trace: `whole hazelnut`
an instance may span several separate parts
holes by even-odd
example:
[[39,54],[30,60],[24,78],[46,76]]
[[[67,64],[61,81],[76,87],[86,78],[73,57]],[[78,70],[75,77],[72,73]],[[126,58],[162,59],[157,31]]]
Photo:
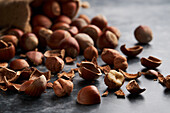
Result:
[[100,94],[96,86],[92,85],[88,86],[87,86],[81,89],[78,93],[77,97],[77,101],[79,104],[88,105],[97,104],[101,102],[101,99]]
[[52,72],[57,73],[61,71],[64,67],[64,61],[60,58],[56,56],[57,57],[47,57],[45,64],[46,68]]
[[76,26],[72,26],[68,29],[67,30],[71,35],[71,36],[75,37],[74,36],[78,34],[79,31],[78,30]]
[[21,70],[25,68],[29,67],[29,65],[26,60],[22,59],[17,59],[13,60],[10,64],[10,68],[13,70]]
[[15,28],[14,29],[10,29],[7,33],[9,35],[13,35],[17,37],[19,41],[20,39],[24,33],[22,30]]
[[114,60],[114,69],[118,69],[125,70],[128,68],[128,65],[126,57],[125,57],[121,55],[117,55]]
[[142,25],[138,26],[135,30],[134,33],[136,40],[140,43],[146,44],[150,42],[153,38],[152,31],[149,27],[144,25]]
[[88,24],[90,24],[90,20],[88,16],[84,14],[81,14],[77,17],[80,18],[84,19],[87,23]]
[[67,23],[61,22],[57,22],[59,23],[54,24],[51,28],[53,31],[61,29],[66,30],[70,28],[70,27]]
[[98,38],[97,41],[97,47],[102,50],[104,48],[113,48],[113,49],[117,47],[118,43],[118,42],[117,38],[115,34],[109,31],[107,31],[101,35],[102,36]]
[[93,19],[92,17],[91,23],[92,25],[96,25],[97,26],[102,30],[104,30],[102,29],[106,27],[108,23],[106,17],[102,15],[99,15],[95,16]]
[[34,50],[38,45],[38,39],[34,33],[25,33],[21,38],[20,43],[19,41],[20,45],[20,46],[22,50],[27,51]]
[[113,49],[110,49],[106,48],[104,49],[103,50],[101,56],[102,60],[107,64],[112,65],[114,64],[114,60],[116,57],[117,56],[121,55],[120,54],[119,52]]
[[55,17],[60,15],[61,11],[60,4],[55,0],[47,0],[49,1],[45,1],[45,3],[43,5],[43,10],[44,14],[48,16],[50,18],[55,18]]
[[116,35],[117,37],[117,39],[119,39],[121,35],[121,34],[118,28],[117,28],[113,26],[108,26],[104,28],[103,31],[103,32],[110,31]]
[[92,46],[94,46],[94,43],[91,37],[88,35],[84,33],[80,33],[75,36],[74,37],[78,42],[81,50],[84,51],[87,47]]
[[87,26],[88,25],[84,19],[80,18],[75,18],[77,19],[72,20],[71,26],[76,26],[78,29],[79,30],[85,26]]
[[16,36],[12,35],[4,35],[0,37],[0,40],[2,40],[6,42],[12,42],[15,47],[17,47],[18,43],[18,38]]
[[68,17],[64,15],[61,15],[57,17],[56,18],[54,21],[54,23],[63,22],[67,24],[71,24],[71,19]]
[[80,32],[88,34],[93,40],[96,44],[97,39],[102,35],[102,32],[97,26],[93,25],[88,25],[84,27],[80,30]]
[[84,55],[85,59],[91,61],[95,56],[97,58],[98,57],[98,53],[97,49],[93,46],[91,46],[87,47],[84,51]]
[[50,28],[52,24],[51,20],[47,17],[43,15],[37,15],[33,17],[32,21],[32,25],[33,27],[40,26],[47,28]]

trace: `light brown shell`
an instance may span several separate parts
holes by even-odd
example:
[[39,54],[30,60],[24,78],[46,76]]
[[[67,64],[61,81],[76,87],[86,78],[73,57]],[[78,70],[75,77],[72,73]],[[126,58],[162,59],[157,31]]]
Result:
[[64,59],[65,54],[65,50],[63,49],[57,49],[55,50],[49,50],[44,53],[44,55],[46,58],[49,57],[56,57],[56,56],[61,58]]
[[147,58],[142,57],[141,60],[140,60],[142,65],[147,68],[155,68],[159,66],[160,64],[161,66],[162,61],[159,59],[152,56],[150,56]]

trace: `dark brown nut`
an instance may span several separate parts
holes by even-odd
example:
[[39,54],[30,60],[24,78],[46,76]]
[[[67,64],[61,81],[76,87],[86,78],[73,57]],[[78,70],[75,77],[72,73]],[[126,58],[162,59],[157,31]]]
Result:
[[59,79],[55,81],[53,85],[53,89],[55,93],[58,97],[62,97],[66,95],[70,95],[73,90],[73,83],[69,80],[67,80],[60,78]]
[[79,44],[80,48],[82,52],[88,47],[90,46],[94,46],[94,43],[91,37],[88,35],[84,33],[80,33],[75,36],[74,37],[77,41]]
[[71,37],[70,33],[64,30],[57,30],[53,32],[51,36],[47,39],[47,45],[52,49],[59,49],[59,45],[61,41],[62,40],[66,38]]
[[166,87],[166,88],[170,89],[170,75],[167,75],[165,78],[164,83]]
[[131,74],[127,73],[120,69],[119,68],[119,72],[121,72],[124,76],[126,80],[130,80],[139,78],[141,75],[141,73],[139,72],[136,74]]
[[71,24],[71,19],[68,17],[64,15],[61,15],[57,17],[54,21],[54,23],[63,22],[67,24]]
[[57,57],[47,57],[45,64],[46,68],[52,72],[57,73],[61,71],[64,67],[64,62],[61,58]]
[[161,65],[162,61],[159,59],[152,56],[150,56],[147,58],[142,57],[141,60],[140,60],[142,65],[147,68],[155,68]]
[[106,48],[104,49],[103,50],[101,56],[102,60],[107,64],[112,65],[114,64],[114,60],[116,56],[120,55],[120,54],[117,50]]
[[102,30],[104,30],[102,29],[106,27],[108,23],[106,17],[102,15],[99,15],[95,16],[93,19],[92,17],[91,23],[92,25],[96,25],[97,26]]
[[84,19],[80,18],[75,18],[77,19],[72,20],[71,26],[75,26],[79,29],[77,30],[81,30],[83,27],[88,25]]
[[104,81],[107,86],[108,86],[108,89],[118,89],[124,84],[125,78],[123,74],[119,72],[118,72],[115,70],[110,70],[110,72],[105,76]]
[[119,69],[126,70],[128,67],[128,65],[126,57],[122,56],[123,55],[119,55],[115,57],[114,62],[114,69]]
[[13,60],[10,64],[10,68],[13,70],[21,70],[25,68],[29,67],[29,65],[26,60],[22,59],[15,59],[17,60]]
[[35,65],[39,65],[42,64],[43,60],[43,56],[44,56],[41,52],[35,51],[30,51],[26,53],[26,55],[28,59],[28,61],[29,61]]
[[89,81],[93,80],[96,80],[97,79],[102,75],[101,71],[94,63],[90,62],[81,62],[80,67],[78,71],[80,76],[81,77],[86,80],[91,80]]
[[66,53],[66,55],[74,58],[74,57],[78,56],[79,52],[80,52],[80,48],[78,43],[76,39],[72,37],[67,37],[69,38],[65,38],[60,42],[59,47],[61,49],[65,49]]
[[49,1],[45,1],[43,5],[43,10],[44,14],[48,16],[50,18],[55,18],[55,17],[60,15],[61,11],[60,4],[55,0],[47,0]]
[[90,20],[88,16],[84,14],[81,14],[77,17],[80,18],[84,19],[87,23],[88,24],[90,24]]
[[18,38],[16,36],[12,35],[4,35],[0,37],[0,40],[3,40],[5,42],[9,42],[13,43],[13,44],[16,48],[18,44]]
[[88,34],[93,40],[96,44],[97,39],[102,35],[102,32],[97,26],[93,25],[88,25],[84,27],[80,30],[80,32]]
[[80,104],[87,105],[98,104],[102,101],[101,100],[100,94],[96,86],[92,85],[88,85],[90,86],[87,86],[81,89],[78,93],[77,98],[77,102]]
[[0,62],[0,68],[5,67],[3,68],[7,68],[8,67],[8,63],[6,62]]
[[116,35],[118,40],[119,40],[119,39],[121,35],[121,34],[118,28],[117,28],[113,26],[108,26],[104,28],[103,31],[103,32],[110,31]]
[[39,26],[47,28],[50,28],[52,24],[51,20],[47,17],[43,15],[37,15],[33,17],[32,22],[32,26],[34,27]]
[[71,35],[71,36],[75,37],[74,36],[78,34],[79,31],[78,30],[76,26],[72,26],[68,29],[67,30]]
[[146,44],[150,42],[153,38],[152,31],[149,27],[144,25],[142,25],[138,26],[135,30],[134,33],[136,40],[140,43]]
[[65,30],[69,29],[70,27],[67,23],[61,22],[57,22],[59,23],[54,24],[51,28],[53,31],[58,30],[60,29]]
[[20,46],[22,50],[27,51],[34,50],[38,45],[38,39],[34,33],[25,33],[21,38],[20,43],[19,41],[20,45]]
[[22,30],[14,28],[15,29],[11,29],[6,33],[9,35],[13,35],[17,37],[19,41],[20,39],[24,33]]
[[145,91],[146,89],[145,88],[141,89],[138,84],[135,80],[133,80],[129,81],[130,82],[126,85],[126,89],[132,94],[139,94]]
[[65,50],[64,49],[60,50],[62,49],[57,49],[55,50],[49,50],[44,53],[44,55],[46,58],[49,57],[56,57],[56,56],[61,58],[64,59],[65,55]]
[[85,59],[91,61],[95,56],[97,59],[98,55],[98,51],[94,46],[90,46],[88,47],[84,50],[84,54],[83,54],[85,58]]
[[124,47],[127,45],[123,44],[125,45],[122,45],[120,49],[121,49],[121,50],[125,55],[130,57],[134,57],[141,53],[143,51],[143,47],[139,45],[129,48]]
[[118,42],[117,38],[115,34],[109,31],[107,31],[101,35],[102,36],[98,38],[97,41],[97,47],[102,50],[104,48],[113,48],[113,49],[117,47],[118,43]]
[[149,70],[146,72],[142,72],[140,73],[146,75],[144,76],[152,77],[152,76],[157,78],[158,76],[158,72],[154,70]]
[[15,55],[15,49],[14,45],[10,42],[7,43],[1,40],[0,41],[0,61],[8,61],[14,57]]

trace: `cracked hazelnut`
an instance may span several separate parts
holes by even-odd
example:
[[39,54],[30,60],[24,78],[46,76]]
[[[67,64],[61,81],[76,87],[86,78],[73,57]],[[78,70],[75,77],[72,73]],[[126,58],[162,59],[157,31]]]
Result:
[[117,28],[113,26],[108,26],[104,28],[103,31],[103,32],[110,31],[115,34],[118,40],[119,40],[119,39],[121,35],[121,34],[118,28]]
[[98,51],[94,46],[90,46],[88,47],[84,50],[84,54],[83,54],[85,58],[85,59],[91,61],[95,56],[97,59],[98,55]]
[[9,42],[13,43],[13,44],[16,48],[18,44],[18,38],[16,36],[12,35],[4,35],[0,37],[0,40],[3,40],[5,42]]
[[13,60],[10,64],[10,68],[13,70],[21,70],[25,68],[29,67],[29,65],[26,60],[22,59],[15,59],[17,60]]
[[65,50],[64,49],[60,50],[61,49],[57,49],[55,50],[49,50],[44,53],[44,55],[46,58],[49,57],[56,57],[56,56],[61,58],[64,59],[65,55]]
[[119,69],[126,70],[128,67],[128,65],[126,57],[125,57],[121,55],[117,55],[114,60],[114,69]]
[[147,68],[155,68],[159,66],[160,64],[161,66],[162,61],[159,59],[152,56],[150,56],[147,58],[142,57],[141,60],[140,60],[142,65]]
[[93,19],[92,17],[91,24],[94,25],[98,26],[101,30],[106,27],[108,23],[106,17],[102,15],[99,15],[95,16]]

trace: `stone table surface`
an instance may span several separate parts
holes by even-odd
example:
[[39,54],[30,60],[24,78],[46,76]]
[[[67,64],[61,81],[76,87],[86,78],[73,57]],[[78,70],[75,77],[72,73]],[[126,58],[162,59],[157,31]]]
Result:
[[[76,73],[76,77],[73,79],[74,87],[73,91],[70,96],[59,98],[55,95],[52,89],[46,89],[47,92],[43,94],[38,98],[32,98],[28,96],[17,93],[9,92],[11,91],[4,92],[0,91],[0,112],[5,113],[15,112],[18,113],[30,112],[45,113],[103,113],[161,113],[170,113],[170,90],[168,90],[156,81],[152,79],[147,78],[143,76],[138,79],[138,83],[142,88],[146,88],[146,91],[140,95],[136,96],[131,96],[125,87],[128,82],[127,80],[122,87],[122,89],[126,95],[125,99],[117,98],[112,92],[106,97],[101,97],[101,103],[96,105],[86,106],[77,104],[76,101],[77,94],[80,89],[85,86],[92,84],[96,86],[101,94],[105,91],[107,87],[104,83],[104,75],[97,80],[93,83],[85,81]],[[105,15],[107,17],[109,25],[115,26],[120,29],[121,33],[121,37],[119,41],[119,46],[115,49],[119,51],[122,44],[126,44],[128,48],[138,44],[134,37],[134,31],[137,26],[142,25],[148,25],[152,29],[153,33],[153,40],[147,45],[142,45],[144,48],[143,52],[138,56],[132,59],[128,58],[129,68],[128,66],[127,72],[131,73],[135,73],[146,69],[140,64],[140,57],[147,57],[151,55],[163,60],[162,65],[157,68],[164,76],[170,74],[170,37],[170,14],[170,0],[87,0],[91,4],[91,8],[87,9],[81,9],[78,14],[86,14],[91,18],[99,14]],[[65,65],[64,71],[68,71],[72,68],[76,67],[76,62],[72,65]],[[103,65],[105,64],[99,56],[98,61],[99,65]],[[42,66],[38,66],[38,70],[39,69],[46,72],[46,68]],[[77,63],[83,60],[83,56],[79,56],[77,59]],[[53,77],[51,81],[56,80],[56,77]]]

